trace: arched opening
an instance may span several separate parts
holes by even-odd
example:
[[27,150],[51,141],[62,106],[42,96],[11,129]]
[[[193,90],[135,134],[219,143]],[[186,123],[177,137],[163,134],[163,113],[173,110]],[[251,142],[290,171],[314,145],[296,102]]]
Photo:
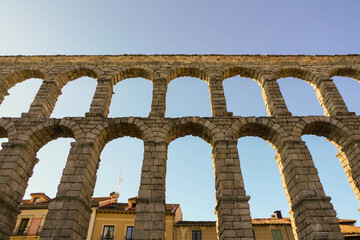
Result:
[[130,116],[143,117],[148,117],[151,110],[152,94],[152,84],[149,80],[142,78],[132,78],[130,79],[126,79],[121,81],[114,86],[113,94],[111,102],[110,107],[109,117],[126,117]]
[[42,192],[53,199],[56,195],[57,191],[58,184],[59,185],[63,170],[66,164],[70,149],[70,143],[75,141],[71,138],[59,138],[49,142],[40,149],[37,153],[37,157],[39,161],[35,166],[33,171],[34,173],[31,177],[28,182],[28,186],[25,193],[24,198],[29,199],[31,193],[37,193]]
[[126,203],[130,197],[137,197],[140,183],[141,170],[144,152],[144,145],[143,141],[137,138],[127,137],[121,137],[123,138],[118,138],[107,143],[101,153],[99,168],[97,172],[97,179],[93,195],[97,197],[106,197],[112,192],[117,191],[117,187],[119,183],[120,173],[124,181],[120,183],[119,194],[120,194],[118,202]]
[[360,114],[360,105],[358,104],[360,101],[360,96],[359,94],[360,90],[360,86],[359,82],[347,77],[334,76],[336,77],[332,77],[333,80],[341,95],[342,96],[347,107],[350,112],[355,112],[357,116],[358,115]]
[[205,117],[211,117],[211,106],[210,102],[208,86],[206,82],[197,78],[191,77],[180,77],[171,81],[168,86],[166,97],[166,109],[165,116],[168,117],[198,116]]
[[[117,238],[125,236],[129,237],[128,230],[131,229],[130,234],[133,234],[135,223],[135,214],[141,174],[144,156],[144,144],[142,140],[142,132],[135,124],[122,123],[123,119],[117,119],[107,128],[103,129],[100,135],[96,137],[95,143],[100,152],[99,163],[99,168],[96,174],[97,178],[93,194],[92,202],[99,204],[92,214],[92,219],[89,224],[88,237],[94,239],[98,239],[112,236]],[[94,221],[95,215],[97,219],[104,219],[101,221]],[[120,176],[124,181],[120,183]]]
[[68,83],[61,89],[62,93],[59,97],[54,109],[51,115],[52,118],[70,117],[79,116],[85,116],[85,112],[89,111],[90,106],[96,87],[97,83],[96,79],[88,77],[82,77]]
[[278,79],[279,86],[282,94],[285,100],[287,106],[289,110],[292,114],[294,116],[322,115],[324,115],[324,111],[319,102],[316,96],[314,88],[308,83],[303,80],[295,78],[289,77]]
[[[65,172],[64,167],[67,162],[70,146],[69,142],[73,142],[75,137],[72,129],[65,127],[69,122],[64,121],[64,125],[59,125],[60,119],[50,124],[46,124],[36,126],[27,133],[26,145],[19,145],[22,146],[17,152],[21,155],[16,156],[13,160],[21,159],[24,163],[15,170],[21,180],[17,187],[18,195],[19,199],[23,193],[25,200],[18,203],[22,203],[19,207],[21,212],[18,216],[15,228],[14,234],[23,236],[28,235],[38,236],[42,230],[48,211],[49,204],[58,192],[60,180]],[[26,211],[26,206],[38,206],[38,204],[42,206],[34,211]],[[37,164],[37,158],[39,161]]]
[[2,149],[2,143],[9,141],[8,140],[8,138],[0,138],[0,152]]
[[261,89],[256,81],[251,81],[251,79],[238,76],[236,76],[224,80],[223,83],[225,96],[227,105],[227,109],[229,112],[233,112],[233,115],[238,116],[267,116],[266,108],[261,94]]
[[[319,175],[320,179],[325,191],[326,195],[332,197],[331,201],[337,213],[337,217],[340,219],[353,219],[358,220],[358,202],[352,190],[339,160],[336,156],[338,152],[336,148],[329,142],[325,141],[325,138],[312,135],[303,135],[302,138],[305,142],[311,154]],[[355,225],[360,226],[359,221]]]
[[289,217],[289,207],[284,190],[282,186],[282,182],[277,164],[274,158],[275,152],[273,148],[269,143],[262,139],[257,137],[241,137],[238,141],[238,149],[242,173],[243,175],[246,193],[251,197],[249,202],[252,218],[270,218],[274,211],[282,210],[282,217]]
[[216,221],[216,216],[214,212],[215,206],[215,196],[214,173],[211,157],[211,146],[199,137],[187,136],[186,137],[178,138],[170,143],[168,149],[168,154],[166,180],[166,203],[179,203],[183,214],[183,221],[189,221]]
[[22,82],[18,83],[8,91],[9,95],[5,97],[4,101],[0,104],[0,117],[21,117],[21,113],[28,112],[30,106],[36,95],[42,83],[42,79],[32,78],[33,79],[28,79]]

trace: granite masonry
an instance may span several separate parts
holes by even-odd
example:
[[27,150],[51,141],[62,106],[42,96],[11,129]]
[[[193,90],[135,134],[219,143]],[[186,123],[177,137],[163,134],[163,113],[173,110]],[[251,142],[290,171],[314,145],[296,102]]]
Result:
[[[296,239],[344,239],[330,197],[325,194],[309,150],[301,138],[305,133],[326,137],[339,151],[338,156],[356,197],[360,201],[360,117],[349,111],[331,77],[344,76],[360,81],[360,55],[323,56],[197,55],[126,55],[118,56],[0,56],[0,101],[1,103],[11,87],[29,78],[41,78],[43,82],[28,112],[22,114],[21,118],[0,118],[0,137],[8,138],[8,142],[2,144],[0,155],[0,239],[8,239],[13,232],[21,201],[37,160],[37,151],[50,141],[64,136],[74,139],[55,199],[50,204],[41,239],[86,239],[91,210],[90,203],[95,185],[100,153],[108,141],[126,136],[138,138],[144,141],[144,156],[136,212],[134,239],[144,239],[163,240],[165,228],[165,181],[168,144],[173,140],[188,135],[200,137],[211,145],[215,179],[216,197],[217,233],[219,239],[254,239],[248,200],[250,196],[246,195],[237,148],[237,139],[246,136],[255,136],[264,139],[275,149],[277,162],[290,209],[292,227]],[[199,78],[208,84],[213,117],[201,117],[165,118],[167,86],[173,79],[185,76]],[[144,77],[153,83],[153,93],[151,111],[147,117],[107,118],[114,85],[126,78]],[[252,79],[260,85],[268,116],[258,117],[233,116],[227,109],[222,80],[238,75]],[[68,117],[53,120],[50,116],[63,87],[69,82],[83,76],[96,78],[98,83],[90,108],[84,117]],[[276,80],[285,77],[294,77],[304,80],[313,87],[324,112],[324,116],[310,116],[294,117],[288,110]]]

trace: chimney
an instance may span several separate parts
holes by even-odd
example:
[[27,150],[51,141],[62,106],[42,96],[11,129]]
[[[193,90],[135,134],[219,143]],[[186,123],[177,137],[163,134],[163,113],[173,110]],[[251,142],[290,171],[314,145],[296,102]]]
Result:
[[119,193],[117,192],[112,192],[110,193],[110,197],[113,201],[115,198],[117,203],[117,199],[119,198]]
[[282,215],[280,210],[278,210],[274,212],[275,218],[280,219],[282,219]]

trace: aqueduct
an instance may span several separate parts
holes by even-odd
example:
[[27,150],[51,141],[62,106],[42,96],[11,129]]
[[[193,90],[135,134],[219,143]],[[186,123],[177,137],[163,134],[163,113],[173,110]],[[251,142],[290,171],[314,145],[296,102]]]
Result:
[[[343,239],[335,212],[328,196],[324,192],[308,148],[301,138],[305,134],[312,134],[324,137],[335,145],[339,152],[338,156],[356,197],[360,202],[360,117],[349,111],[331,77],[344,76],[360,81],[360,55],[334,56],[311,56],[183,55],[126,55],[118,56],[0,56],[0,103],[5,98],[8,90],[16,84],[30,78],[42,78],[43,82],[28,112],[22,114],[21,118],[0,118],[0,137],[8,137],[8,142],[3,144],[0,153],[0,239],[8,239],[14,229],[20,203],[37,160],[36,152],[48,142],[59,137],[70,137],[74,139],[55,199],[50,204],[41,239],[85,239],[91,211],[90,203],[94,188],[101,150],[112,139],[127,136],[143,139],[144,145],[144,155],[135,224],[135,239],[164,239],[165,223],[165,184],[167,149],[169,143],[179,137],[190,135],[201,137],[212,146],[215,180],[218,239],[254,239],[249,206],[241,171],[236,139],[246,136],[257,136],[269,142],[276,151],[276,158],[290,209],[293,231],[297,239]],[[165,118],[167,86],[171,80],[183,76],[189,76],[201,79],[208,84],[213,117],[201,117]],[[150,114],[146,117],[107,118],[114,85],[121,80],[135,77],[145,78],[153,82],[153,95]],[[227,110],[222,80],[238,75],[258,81],[269,116],[257,117],[234,116]],[[68,117],[61,119],[49,118],[63,87],[70,81],[83,76],[95,77],[98,83],[90,108],[85,117]],[[324,116],[293,117],[288,110],[276,80],[283,77],[294,77],[304,80],[314,88],[319,101],[324,110]]]

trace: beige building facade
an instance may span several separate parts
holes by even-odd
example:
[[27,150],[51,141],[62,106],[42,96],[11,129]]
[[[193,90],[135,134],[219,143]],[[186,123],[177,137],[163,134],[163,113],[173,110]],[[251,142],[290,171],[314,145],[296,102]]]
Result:
[[[87,235],[87,240],[134,240],[134,236],[136,208],[136,197],[128,199],[128,203],[117,203],[118,195],[112,192],[109,197],[92,198],[92,210],[89,229]],[[183,221],[183,215],[179,204],[166,204],[166,225],[165,240],[217,240],[216,222],[212,221]],[[11,240],[36,240],[40,239],[40,235],[48,211],[47,208],[52,200],[43,193],[33,193],[30,200],[22,200],[21,209],[21,213],[18,217],[16,227]],[[253,233],[256,240],[294,240],[290,218],[283,218],[280,211],[276,211],[270,218],[258,218],[252,219]],[[346,220],[340,219],[339,221],[341,230],[346,240],[353,240],[360,239],[360,227],[354,226],[356,220]]]

